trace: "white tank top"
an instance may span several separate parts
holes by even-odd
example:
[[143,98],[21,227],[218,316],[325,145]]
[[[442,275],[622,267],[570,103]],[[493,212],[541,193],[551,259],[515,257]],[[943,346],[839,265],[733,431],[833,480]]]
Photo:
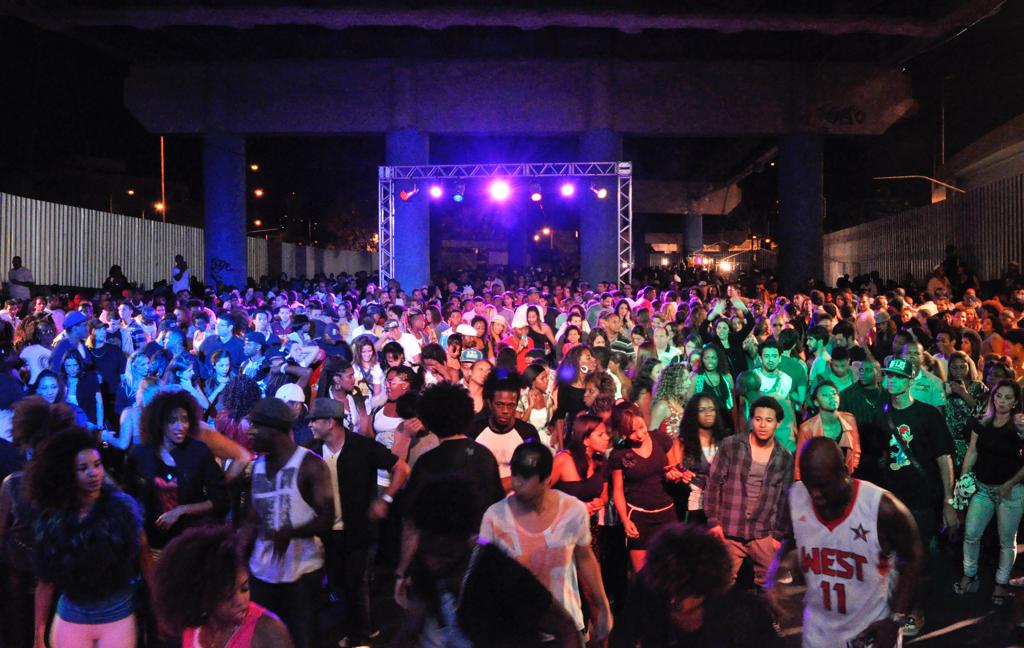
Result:
[[[403,421],[401,417],[392,417],[385,414],[382,407],[376,411],[371,422],[376,440],[390,450],[394,447],[396,430]],[[390,475],[388,471],[378,469],[377,474],[377,484],[382,488],[386,488],[390,486]]]
[[273,555],[273,544],[267,537],[269,531],[302,526],[315,519],[315,511],[303,498],[298,485],[299,470],[306,454],[311,452],[303,447],[298,447],[288,461],[275,475],[273,484],[268,478],[266,472],[266,458],[262,456],[257,459],[252,474],[252,505],[260,520],[260,533],[255,543],[249,566],[252,575],[260,580],[271,583],[293,583],[302,576],[321,568],[324,563],[324,550],[319,537],[293,538],[281,559],[277,560]]
[[845,515],[826,524],[816,515],[809,493],[802,482],[795,482],[789,493],[792,520],[800,564],[807,586],[804,604],[802,648],[843,648],[872,623],[889,615],[890,566],[880,547],[877,524],[879,505],[884,490],[868,482],[854,480],[853,498]]

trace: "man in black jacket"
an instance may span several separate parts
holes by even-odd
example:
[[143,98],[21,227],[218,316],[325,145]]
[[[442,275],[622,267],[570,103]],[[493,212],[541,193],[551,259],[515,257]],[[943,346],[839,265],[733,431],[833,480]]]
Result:
[[[343,427],[345,412],[341,402],[328,398],[316,398],[310,409],[308,419],[314,438],[311,449],[322,456],[330,473],[334,506],[333,524],[326,545],[328,583],[333,592],[342,594],[350,611],[348,626],[348,646],[368,645],[373,631],[370,616],[369,583],[369,551],[373,538],[371,531],[373,522],[385,518],[395,495],[409,477],[410,467],[378,442]],[[376,475],[378,469],[390,471],[392,481],[386,492],[377,499]]]

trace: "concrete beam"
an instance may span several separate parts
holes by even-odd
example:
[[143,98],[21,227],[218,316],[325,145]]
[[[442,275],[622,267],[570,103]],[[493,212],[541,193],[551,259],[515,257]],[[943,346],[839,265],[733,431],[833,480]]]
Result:
[[533,61],[424,60],[410,61],[374,60],[265,61],[132,66],[125,87],[125,104],[150,132],[171,133],[234,132],[252,134],[314,134],[383,133],[398,127],[440,134],[554,135],[609,129],[625,135],[676,136],[751,136],[790,133],[841,134],[881,134],[914,107],[909,77],[895,70],[862,64],[807,64],[790,62],[614,61],[603,60]]
[[665,214],[675,214],[728,215],[742,202],[742,190],[736,183],[717,188],[706,183],[690,183],[670,181],[634,180],[634,211],[638,213]]
[[[763,32],[810,32],[833,36],[863,33],[907,38],[938,38],[1002,5],[1001,0],[976,0],[967,7],[932,21],[898,16],[726,13],[700,12],[657,12],[623,9],[604,9],[598,6],[581,9],[553,7],[436,6],[428,8],[350,7],[280,7],[260,6],[206,7],[151,7],[135,5],[113,9],[74,6],[57,11],[32,10],[33,14],[53,28],[128,27],[145,30],[188,27],[225,27],[239,29],[274,26],[312,26],[334,30],[364,27],[411,27],[430,30],[440,30],[457,27],[517,28],[527,30],[551,28],[610,29],[626,33],[639,33],[647,29],[716,31],[720,33]],[[10,12],[25,15],[30,10],[15,7]]]

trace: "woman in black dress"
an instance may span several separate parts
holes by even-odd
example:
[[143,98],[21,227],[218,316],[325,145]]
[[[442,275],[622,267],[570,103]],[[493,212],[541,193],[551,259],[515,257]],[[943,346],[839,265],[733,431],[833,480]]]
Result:
[[676,467],[681,458],[671,438],[659,430],[649,432],[637,406],[632,403],[624,402],[615,406],[611,419],[613,427],[621,442],[611,453],[612,495],[616,510],[623,521],[631,560],[635,572],[639,572],[643,565],[648,543],[661,527],[676,521],[673,499],[665,487],[665,480],[678,481],[682,475]]

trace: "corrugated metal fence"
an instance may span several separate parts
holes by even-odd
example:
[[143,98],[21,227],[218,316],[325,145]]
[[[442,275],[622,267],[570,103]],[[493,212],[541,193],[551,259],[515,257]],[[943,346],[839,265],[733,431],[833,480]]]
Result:
[[878,270],[882,278],[901,280],[909,273],[919,280],[928,276],[945,257],[945,247],[952,242],[965,263],[975,271],[981,280],[998,278],[1011,260],[1021,260],[1024,255],[1024,175],[1001,180],[935,204],[910,210],[899,214],[828,234],[824,237],[825,279],[832,284],[845,272],[852,276]]
[[[130,281],[150,287],[157,281],[169,280],[174,254],[183,254],[196,278],[204,280],[204,243],[201,229],[42,201],[0,193],[0,261],[5,279],[11,256],[21,256],[25,266],[32,270],[37,284],[88,287],[101,286],[112,264],[119,264]],[[247,275],[255,278],[281,270],[292,276],[376,270],[376,253],[317,249],[285,243],[281,244],[281,268],[271,269],[268,240],[249,237],[247,241]]]

